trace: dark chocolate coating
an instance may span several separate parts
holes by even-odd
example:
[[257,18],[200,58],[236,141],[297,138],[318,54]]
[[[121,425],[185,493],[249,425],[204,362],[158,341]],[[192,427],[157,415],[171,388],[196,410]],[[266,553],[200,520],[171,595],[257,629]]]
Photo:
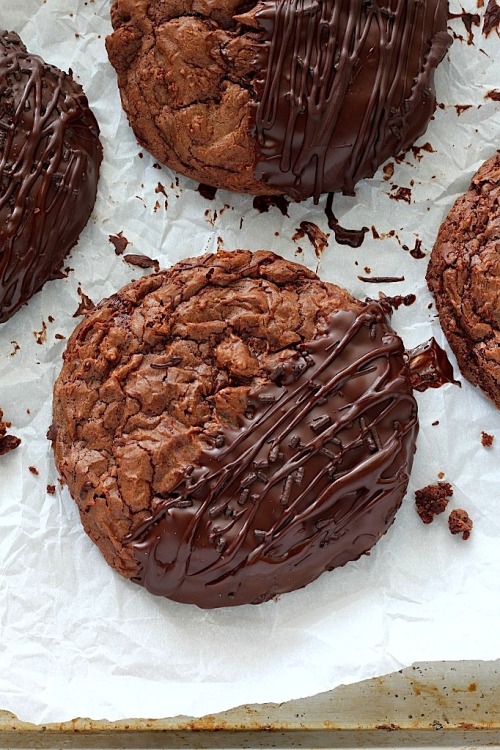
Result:
[[331,317],[327,334],[298,348],[294,357],[280,366],[269,383],[250,392],[244,426],[237,430],[223,428],[203,454],[199,466],[190,466],[176,488],[165,497],[155,497],[153,514],[129,537],[142,568],[134,579],[153,593],[206,608],[264,602],[275,595],[305,586],[325,571],[343,565],[368,551],[389,528],[405,493],[412,463],[417,429],[417,410],[402,353],[402,343],[386,323],[384,312],[378,303],[370,303],[361,311],[338,312]]
[[265,36],[258,52],[257,70],[262,71],[257,80],[258,104],[256,116],[257,148],[256,177],[298,199],[342,190],[351,194],[359,179],[373,175],[380,164],[410,146],[425,130],[435,108],[434,71],[452,41],[446,31],[448,3],[444,0],[260,0],[254,16]]
[[95,200],[102,149],[99,139],[99,129],[82,89],[69,75],[46,63],[41,58],[28,53],[17,34],[3,31],[0,35],[0,323],[4,322],[60,269],[64,258],[75,243],[90,216]]

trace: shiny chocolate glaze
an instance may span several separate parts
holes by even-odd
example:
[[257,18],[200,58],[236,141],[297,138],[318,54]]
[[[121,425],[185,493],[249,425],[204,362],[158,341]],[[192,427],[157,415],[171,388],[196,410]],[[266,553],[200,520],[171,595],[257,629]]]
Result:
[[16,33],[0,32],[0,323],[5,321],[49,279],[56,273],[88,220],[95,200],[99,168],[102,157],[98,126],[80,86],[68,75],[28,52]]
[[262,33],[262,41],[257,54],[257,70],[262,71],[256,81],[259,102],[256,114],[257,156],[255,177],[297,199],[338,191],[351,193],[359,180],[372,175],[386,159],[409,147],[425,130],[435,107],[434,71],[451,43],[447,28],[448,0],[260,0],[254,17]]
[[447,384],[462,385],[454,377],[453,367],[445,350],[441,348],[433,336],[429,340],[406,352],[412,385],[415,391],[423,392],[432,388],[439,388]]
[[165,497],[155,497],[152,515],[128,537],[141,568],[135,580],[153,593],[206,608],[263,602],[277,594],[302,587],[327,570],[340,566],[368,551],[389,528],[405,493],[414,453],[417,430],[417,409],[404,359],[402,342],[388,326],[382,306],[370,302],[362,311],[338,312],[331,316],[327,334],[299,347],[291,358],[276,369],[271,381],[250,391],[243,426],[239,429],[223,428],[216,437],[207,438],[200,465],[188,467],[176,488]]

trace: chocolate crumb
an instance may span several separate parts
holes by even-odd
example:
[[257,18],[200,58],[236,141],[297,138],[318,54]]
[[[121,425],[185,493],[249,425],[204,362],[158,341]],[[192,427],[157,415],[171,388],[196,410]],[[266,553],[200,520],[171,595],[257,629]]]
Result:
[[217,192],[217,188],[213,186],[202,183],[200,183],[196,189],[202,197],[208,200],[214,200]]
[[292,238],[295,241],[305,236],[307,236],[314,248],[316,256],[320,258],[323,252],[328,245],[328,241],[329,235],[325,234],[316,224],[306,221],[302,221],[296,231]]
[[455,105],[455,108],[458,116],[459,116],[464,112],[471,108],[472,108],[473,105],[469,104],[466,104],[462,105]]
[[432,425],[430,426],[435,426],[439,425],[439,420],[435,420],[437,421],[432,422]]
[[123,257],[124,261],[131,265],[139,267],[143,269],[153,268],[156,273],[159,269],[160,265],[158,260],[150,258],[149,256],[136,254],[128,254]]
[[430,524],[436,515],[443,513],[446,509],[449,499],[453,494],[453,489],[449,483],[440,482],[436,485],[429,485],[415,492],[415,502],[417,512],[424,524]]
[[491,447],[493,444],[494,440],[494,436],[487,433],[483,431],[481,434],[481,442],[484,447]]
[[367,283],[393,283],[406,281],[404,276],[398,277],[381,276],[379,277],[368,277],[358,276],[357,278],[361,281]]
[[55,485],[52,485],[48,484],[46,488],[47,493],[51,495],[54,495],[56,491],[56,489]]
[[38,469],[34,466],[29,466],[29,471],[34,475],[38,476],[39,474],[39,473]]
[[392,189],[397,191],[393,194],[389,194],[389,198],[394,200],[407,202],[410,205],[411,201],[412,192],[410,188],[393,186]]
[[4,455],[18,447],[21,442],[21,440],[15,436],[7,434],[7,430],[12,425],[8,422],[3,421],[3,412],[0,408],[0,456]]
[[467,540],[470,536],[471,531],[473,527],[473,522],[466,511],[462,509],[454,509],[450,514],[448,521],[449,529],[452,535],[462,534],[462,539]]
[[123,232],[121,231],[116,235],[109,235],[109,241],[113,244],[116,256],[122,255],[129,243],[128,239],[123,236]]
[[95,305],[93,301],[82,291],[81,287],[77,287],[77,292],[81,299],[80,303],[77,309],[73,315],[73,317],[77,317],[83,315],[85,315],[95,309]]
[[494,101],[500,101],[500,90],[496,89],[492,89],[486,93],[485,98],[488,98]]

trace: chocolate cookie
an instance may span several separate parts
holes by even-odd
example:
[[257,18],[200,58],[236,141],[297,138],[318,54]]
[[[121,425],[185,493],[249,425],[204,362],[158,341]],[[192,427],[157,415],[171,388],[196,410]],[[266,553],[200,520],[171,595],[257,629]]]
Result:
[[54,393],[54,426],[51,433],[58,468],[78,505],[84,527],[113,568],[157,594],[206,608],[263,602],[274,595],[302,587],[324,572],[359,557],[373,546],[391,525],[404,495],[415,449],[417,414],[400,339],[392,332],[379,303],[363,304],[338,287],[320,281],[316,275],[269,252],[234,251],[194,258],[130,284],[87,316],[70,338]]
[[5,321],[49,279],[60,269],[64,258],[75,243],[88,220],[95,201],[98,176],[102,153],[98,126],[81,87],[67,74],[28,52],[16,33],[0,32],[0,323]]
[[500,151],[482,166],[473,179],[468,192],[457,200],[441,227],[432,252],[427,274],[428,286],[434,294],[442,328],[455,355],[462,374],[473,384],[480,387],[500,409]]
[[297,200],[333,191],[352,192],[357,181],[373,174],[386,159],[409,147],[425,130],[435,107],[434,72],[452,40],[446,31],[448,0],[265,0],[245,2],[241,0],[116,0],[112,9],[113,34],[106,39],[109,58],[116,71],[123,105],[139,143],[166,165],[198,181],[218,187],[256,194],[286,194]]

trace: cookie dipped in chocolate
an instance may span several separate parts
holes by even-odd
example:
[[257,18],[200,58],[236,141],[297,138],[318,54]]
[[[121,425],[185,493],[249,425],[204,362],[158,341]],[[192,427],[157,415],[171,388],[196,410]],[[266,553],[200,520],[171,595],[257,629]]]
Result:
[[56,274],[69,250],[74,246],[91,213],[95,201],[99,169],[102,157],[98,126],[81,87],[67,74],[28,52],[17,34],[3,31],[0,35],[0,323],[11,317],[45,282]]
[[82,525],[110,565],[122,575],[144,585],[150,592],[208,608],[266,601],[273,595],[302,587],[325,571],[358,557],[371,548],[390,526],[405,492],[415,447],[416,409],[402,343],[390,327],[381,304],[360,302],[336,285],[324,282],[308,269],[267,251],[221,251],[181,261],[170,269],[136,280],[88,313],[68,341],[63,367],[54,387],[53,427],[51,431],[56,465],[79,509]]
[[341,566],[367,552],[389,528],[404,496],[412,464],[417,430],[417,410],[405,365],[401,341],[388,325],[382,307],[372,302],[360,311],[338,312],[331,317],[326,335],[298,347],[293,357],[277,366],[271,381],[250,391],[240,429],[223,428],[209,440],[196,466],[189,466],[180,482],[167,496],[154,498],[153,513],[129,537],[140,565],[140,574],[132,578],[153,593],[206,608],[264,602],[278,594],[305,586],[325,571]]
[[262,31],[263,37],[257,53],[257,70],[261,71],[256,81],[259,102],[256,113],[257,157],[255,177],[297,199],[338,191],[351,193],[359,180],[372,175],[384,161],[409,147],[425,130],[435,107],[434,71],[452,42],[447,30],[448,0],[261,0],[252,12],[252,17]]

